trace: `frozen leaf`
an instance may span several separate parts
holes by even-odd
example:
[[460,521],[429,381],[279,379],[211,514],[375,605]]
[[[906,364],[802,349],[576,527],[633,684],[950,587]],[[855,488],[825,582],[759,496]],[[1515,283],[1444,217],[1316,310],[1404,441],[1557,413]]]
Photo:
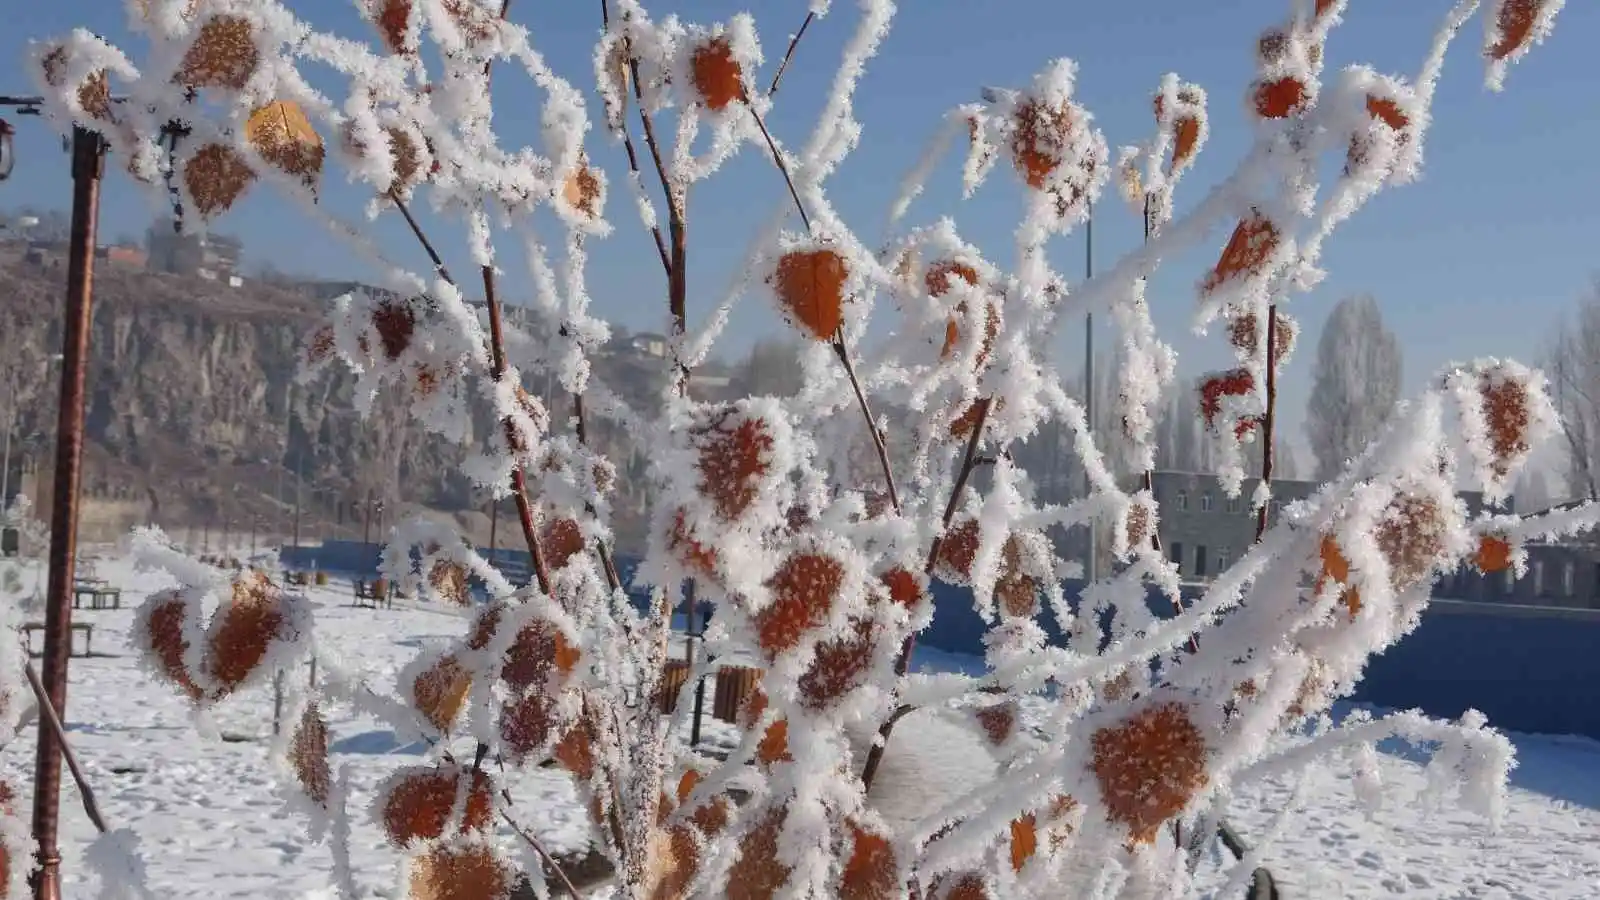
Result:
[[1492,60],[1505,60],[1528,45],[1534,34],[1534,26],[1545,0],[1501,0],[1495,15],[1495,23],[1486,52]]
[[1255,388],[1254,377],[1248,369],[1241,368],[1211,376],[1202,382],[1200,390],[1200,408],[1203,419],[1208,427],[1215,428],[1223,407],[1224,398],[1248,396]]
[[332,775],[328,757],[329,749],[329,732],[328,725],[316,703],[312,702],[306,706],[292,736],[288,754],[290,764],[302,789],[309,798],[323,808],[327,807],[331,791]]
[[1020,709],[1015,701],[1004,701],[979,708],[975,711],[974,716],[984,735],[992,746],[998,747],[1004,745],[1017,731]]
[[572,559],[581,555],[586,549],[581,527],[577,521],[570,517],[557,517],[545,524],[541,530],[541,544],[546,556],[548,564],[552,570],[558,570],[566,566]]
[[308,189],[315,189],[320,178],[325,155],[323,142],[298,104],[287,100],[277,100],[258,108],[249,115],[245,128],[246,138],[254,150],[270,163],[285,172],[299,177]]
[[264,573],[251,570],[234,581],[230,597],[218,610],[213,621],[206,660],[208,673],[214,685],[212,697],[217,699],[230,693],[241,685],[266,658],[271,645],[284,636],[283,629],[290,623],[282,603],[282,594]]
[[1153,843],[1163,824],[1183,811],[1192,797],[1208,783],[1205,740],[1183,704],[1171,701],[1147,706],[1118,725],[1099,728],[1092,737],[1093,759],[1091,764],[1109,819],[1128,828],[1134,843]]
[[493,787],[487,775],[479,771],[469,771],[455,764],[444,763],[436,767],[406,767],[395,773],[379,791],[381,802],[378,818],[390,840],[396,847],[405,848],[417,842],[432,841],[444,836],[458,805],[458,791],[465,790],[467,795],[456,831],[461,834],[488,829],[493,813]]
[[418,36],[411,21],[413,9],[412,0],[371,0],[368,5],[368,13],[377,29],[383,42],[390,52],[399,56],[413,56],[417,50],[416,41]]
[[459,563],[445,559],[439,559],[431,566],[428,579],[430,586],[438,597],[454,605],[466,606],[471,601],[468,589],[468,573],[465,567]]
[[1020,872],[1037,851],[1038,839],[1035,816],[1030,813],[1013,820],[1010,824],[1010,860],[1013,871]]
[[797,684],[802,704],[811,709],[819,711],[825,710],[836,704],[847,694],[862,684],[872,661],[875,644],[872,627],[867,622],[857,622],[853,628],[837,637],[818,643],[812,662]]
[[1474,560],[1476,566],[1481,573],[1490,574],[1505,571],[1512,566],[1512,547],[1509,541],[1497,535],[1482,535],[1479,540],[1478,548]]
[[690,71],[697,94],[709,109],[720,111],[744,96],[741,67],[727,38],[718,36],[713,38],[694,50],[690,64]]
[[1062,163],[1067,148],[1071,145],[1073,132],[1079,111],[1073,104],[1050,105],[1035,99],[1029,99],[1018,105],[1015,115],[1012,142],[1013,163],[1028,185],[1037,190],[1044,189]]
[[839,900],[889,900],[899,895],[900,878],[893,845],[886,836],[865,828],[853,821],[847,821],[845,825],[850,839],[850,852],[843,869],[838,890]]
[[193,606],[178,592],[170,592],[152,597],[144,613],[144,640],[158,670],[192,700],[199,700],[204,693],[187,666],[186,657],[190,649],[189,626]]
[[197,37],[189,47],[174,78],[176,82],[190,88],[211,87],[242,90],[260,65],[260,52],[255,39],[255,26],[247,17],[231,14],[219,14],[210,18],[200,27]]
[[684,512],[680,510],[675,514],[669,537],[669,548],[688,569],[715,582],[718,578],[716,571],[719,557],[715,548],[706,546],[694,538],[688,528]]
[[786,719],[777,719],[768,725],[757,747],[757,760],[764,765],[771,766],[781,762],[792,761],[788,745],[788,723]]
[[1401,495],[1390,505],[1375,531],[1376,541],[1391,570],[1391,583],[1396,591],[1404,591],[1421,583],[1430,575],[1445,549],[1445,522],[1438,502],[1431,497],[1418,495]]
[[1216,266],[1207,276],[1202,285],[1202,293],[1211,293],[1227,282],[1260,274],[1278,246],[1281,236],[1275,224],[1254,210],[1251,216],[1237,225]]
[[462,666],[454,655],[446,654],[427,670],[416,676],[411,685],[411,697],[413,705],[434,728],[442,733],[450,731],[461,711],[472,683],[471,673]]
[[792,869],[779,858],[779,839],[787,813],[786,808],[779,807],[766,812],[742,838],[737,855],[731,867],[723,896],[730,900],[773,900],[788,881]]
[[849,275],[849,267],[845,259],[834,250],[823,248],[808,251],[800,250],[789,252],[780,259],[774,275],[778,296],[789,321],[816,341],[831,341],[841,326],[845,283]]
[[404,354],[409,347],[416,331],[416,314],[410,303],[402,299],[384,298],[371,312],[371,322],[378,335],[385,357],[392,361]]
[[756,614],[759,645],[769,658],[773,658],[798,646],[808,633],[826,621],[844,583],[844,568],[836,559],[820,553],[800,552],[789,555],[766,583],[772,594],[771,602]]
[[1481,378],[1480,385],[1484,418],[1487,426],[1489,445],[1493,455],[1492,468],[1497,477],[1506,478],[1515,462],[1520,461],[1531,449],[1527,438],[1530,427],[1530,406],[1527,386],[1521,381],[1500,372],[1485,372]]
[[772,469],[771,456],[774,446],[773,430],[767,423],[740,406],[731,406],[715,415],[709,423],[693,430],[691,439],[698,451],[699,492],[711,500],[719,520],[730,523],[739,521],[756,500],[764,480]]
[[1293,76],[1286,76],[1281,78],[1257,83],[1253,91],[1254,107],[1258,116],[1269,119],[1282,119],[1298,113],[1308,100],[1305,82]]
[[512,645],[507,651],[501,677],[515,690],[534,688],[542,690],[559,687],[572,673],[582,655],[578,647],[571,643],[561,629],[555,624],[543,619],[534,619],[520,629]]
[[603,203],[603,186],[601,180],[582,158],[578,162],[563,180],[562,197],[566,204],[590,219],[598,219]]
[[555,746],[552,751],[552,758],[581,781],[587,782],[595,776],[595,760],[593,743],[588,726],[581,722],[568,730],[566,734]]
[[895,566],[884,572],[880,577],[881,582],[888,588],[889,597],[891,601],[907,609],[913,609],[924,596],[924,585],[919,577],[903,567]]
[[255,174],[242,157],[230,147],[213,143],[200,147],[183,167],[183,176],[186,187],[195,204],[197,212],[204,218],[212,218],[230,209],[255,179]]
[[545,748],[552,738],[557,724],[554,703],[547,695],[532,691],[508,702],[501,709],[499,730],[501,738],[515,760],[519,760]]
[[492,848],[484,844],[473,843],[465,845],[445,844],[434,846],[412,862],[409,884],[410,900],[511,900],[515,874],[511,868],[499,859]]
[[952,525],[939,540],[937,559],[937,574],[949,582],[963,583],[971,577],[980,539],[980,528],[976,519],[965,519]]

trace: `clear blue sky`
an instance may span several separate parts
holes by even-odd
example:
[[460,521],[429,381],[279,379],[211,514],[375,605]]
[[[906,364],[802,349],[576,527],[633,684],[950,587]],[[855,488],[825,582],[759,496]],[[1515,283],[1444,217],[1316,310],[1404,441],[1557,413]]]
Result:
[[[1513,70],[1503,95],[1482,89],[1481,17],[1469,24],[1447,61],[1422,181],[1383,194],[1336,234],[1326,251],[1327,282],[1290,308],[1306,329],[1281,397],[1291,424],[1302,418],[1316,336],[1332,304],[1348,292],[1371,291],[1404,346],[1408,390],[1449,359],[1494,354],[1532,360],[1556,319],[1572,306],[1597,264],[1592,254],[1600,222],[1592,47],[1600,28],[1600,4],[1578,0],[1561,12],[1554,37]],[[1150,96],[1163,72],[1174,71],[1211,92],[1212,139],[1177,199],[1180,210],[1233,168],[1249,135],[1242,104],[1257,33],[1284,18],[1289,0],[1153,0],[1107,4],[1048,0],[905,0],[881,55],[871,64],[858,92],[857,116],[865,125],[864,141],[831,183],[836,203],[869,244],[877,244],[896,185],[950,106],[975,99],[979,85],[1023,85],[1048,59],[1067,55],[1080,63],[1079,92],[1114,147],[1146,138],[1151,128]],[[702,316],[720,296],[752,227],[783,199],[783,185],[757,148],[746,148],[725,173],[691,197],[690,315]],[[618,233],[594,247],[589,281],[599,312],[635,329],[660,329],[665,307],[662,274],[619,179],[625,170],[622,151],[597,129],[590,152],[614,181],[607,211]],[[270,259],[284,270],[329,277],[372,277],[362,263],[290,204],[258,186],[217,228],[243,237],[251,261]],[[1396,74],[1414,74],[1449,0],[1358,0],[1328,46],[1329,71],[1358,61]],[[832,13],[809,31],[787,75],[769,124],[787,144],[803,143],[856,16],[855,3],[837,0]],[[954,213],[968,236],[1007,263],[1018,198],[1005,164],[974,201],[960,201],[957,154],[948,159],[910,217],[918,223]],[[1151,292],[1157,324],[1178,347],[1186,376],[1227,362],[1221,337],[1192,337],[1193,286],[1227,236],[1219,232],[1202,252],[1169,260]],[[598,0],[514,3],[512,17],[528,27],[553,66],[593,95],[590,54],[599,25]],[[2,58],[19,61],[30,37],[45,38],[84,25],[141,57],[141,48],[128,40],[121,4],[106,0],[52,0],[28,5],[29,20],[0,29]],[[22,122],[18,171],[0,190],[0,206],[68,206],[68,160],[39,123]],[[806,10],[804,0],[687,0],[650,4],[658,17],[671,10],[692,21],[712,22],[744,9],[754,12],[771,69]],[[158,212],[113,165],[101,219],[105,239],[139,233]],[[535,140],[534,89],[519,77],[496,78],[498,128],[507,143]],[[1096,253],[1101,266],[1139,240],[1139,216],[1108,201],[1097,216]],[[325,29],[356,37],[370,35],[349,1],[302,0],[289,5]],[[738,355],[751,340],[783,327],[758,301],[741,308],[722,351]],[[370,227],[392,257],[422,271],[426,263],[391,212]],[[322,204],[351,220],[359,218],[363,194],[336,171],[326,180]],[[1062,272],[1081,272],[1081,234],[1059,240],[1052,257]],[[13,61],[0,92],[26,92],[28,81]],[[1082,334],[1062,337],[1062,365],[1076,365]],[[460,243],[435,235],[460,269],[465,263]]]

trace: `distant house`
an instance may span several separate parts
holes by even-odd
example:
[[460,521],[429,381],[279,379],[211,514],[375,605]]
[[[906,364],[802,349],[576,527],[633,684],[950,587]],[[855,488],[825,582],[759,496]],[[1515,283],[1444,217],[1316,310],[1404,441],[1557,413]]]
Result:
[[146,241],[148,256],[146,265],[150,271],[178,275],[198,275],[209,280],[233,283],[231,279],[238,272],[242,255],[242,244],[238,239],[218,234],[177,234],[164,222],[156,222],[147,230]]
[[[1159,534],[1166,556],[1177,564],[1183,581],[1209,582],[1241,556],[1254,542],[1257,517],[1250,510],[1250,503],[1260,479],[1245,478],[1238,496],[1229,499],[1216,475],[1159,470],[1151,475],[1155,498],[1160,508]],[[1282,504],[1309,498],[1321,487],[1320,483],[1300,480],[1273,480],[1268,515],[1269,525],[1276,523]],[[1487,509],[1481,491],[1464,491],[1459,494],[1473,516]],[[1495,577],[1486,578],[1470,568],[1458,578],[1487,582]]]
[[[1520,579],[1510,571],[1483,576],[1469,565],[1441,579],[1437,594],[1459,599],[1527,605],[1581,608],[1600,608],[1600,534],[1590,531],[1553,540],[1530,542],[1524,545],[1527,558],[1527,569]],[[1526,518],[1575,507],[1583,500],[1521,514]]]
[[669,344],[666,336],[654,333],[642,332],[631,335],[628,347],[635,352],[663,359],[667,354]]

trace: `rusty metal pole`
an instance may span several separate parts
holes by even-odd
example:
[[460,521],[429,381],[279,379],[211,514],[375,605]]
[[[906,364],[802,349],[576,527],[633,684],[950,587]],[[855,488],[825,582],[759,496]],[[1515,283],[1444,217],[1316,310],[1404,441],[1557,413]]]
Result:
[[[75,573],[76,536],[85,422],[85,387],[92,316],[92,285],[100,184],[105,146],[99,133],[76,126],[72,141],[73,200],[58,417],[44,646],[41,675],[51,706],[65,719],[71,634],[71,597]],[[51,729],[39,728],[33,801],[33,828],[39,868],[31,878],[35,900],[60,900],[60,855],[57,843],[63,748]]]

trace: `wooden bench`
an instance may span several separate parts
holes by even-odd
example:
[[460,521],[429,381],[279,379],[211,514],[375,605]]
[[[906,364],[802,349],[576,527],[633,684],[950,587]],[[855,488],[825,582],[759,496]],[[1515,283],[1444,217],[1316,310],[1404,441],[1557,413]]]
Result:
[[303,572],[290,571],[285,574],[285,581],[286,585],[304,587],[310,582],[307,573]]
[[[72,653],[72,647],[69,639],[69,656],[79,656],[86,657],[92,655],[92,635],[93,627],[90,623],[74,622],[70,625],[72,632],[80,632],[84,634],[83,653]],[[42,650],[35,652],[32,645],[32,635],[36,632],[42,632],[46,626],[44,622],[35,621],[25,623],[22,627],[26,646],[30,656],[42,656]]]
[[739,718],[739,712],[745,701],[756,689],[763,674],[763,670],[747,667],[725,666],[717,671],[715,697],[713,705],[713,717],[723,722],[736,723]]
[[661,713],[670,715],[676,710],[679,694],[689,675],[689,667],[686,661],[674,659],[667,661],[658,690],[657,704]]
[[87,598],[90,610],[120,609],[121,590],[110,586],[107,582],[96,579],[79,580],[73,587],[73,609],[82,609],[83,600]]
[[[353,590],[355,599],[354,606],[378,609],[381,603],[384,608],[392,608],[393,592],[390,584],[386,581],[370,582],[358,579],[353,582]],[[380,594],[379,588],[380,584],[382,589]]]

